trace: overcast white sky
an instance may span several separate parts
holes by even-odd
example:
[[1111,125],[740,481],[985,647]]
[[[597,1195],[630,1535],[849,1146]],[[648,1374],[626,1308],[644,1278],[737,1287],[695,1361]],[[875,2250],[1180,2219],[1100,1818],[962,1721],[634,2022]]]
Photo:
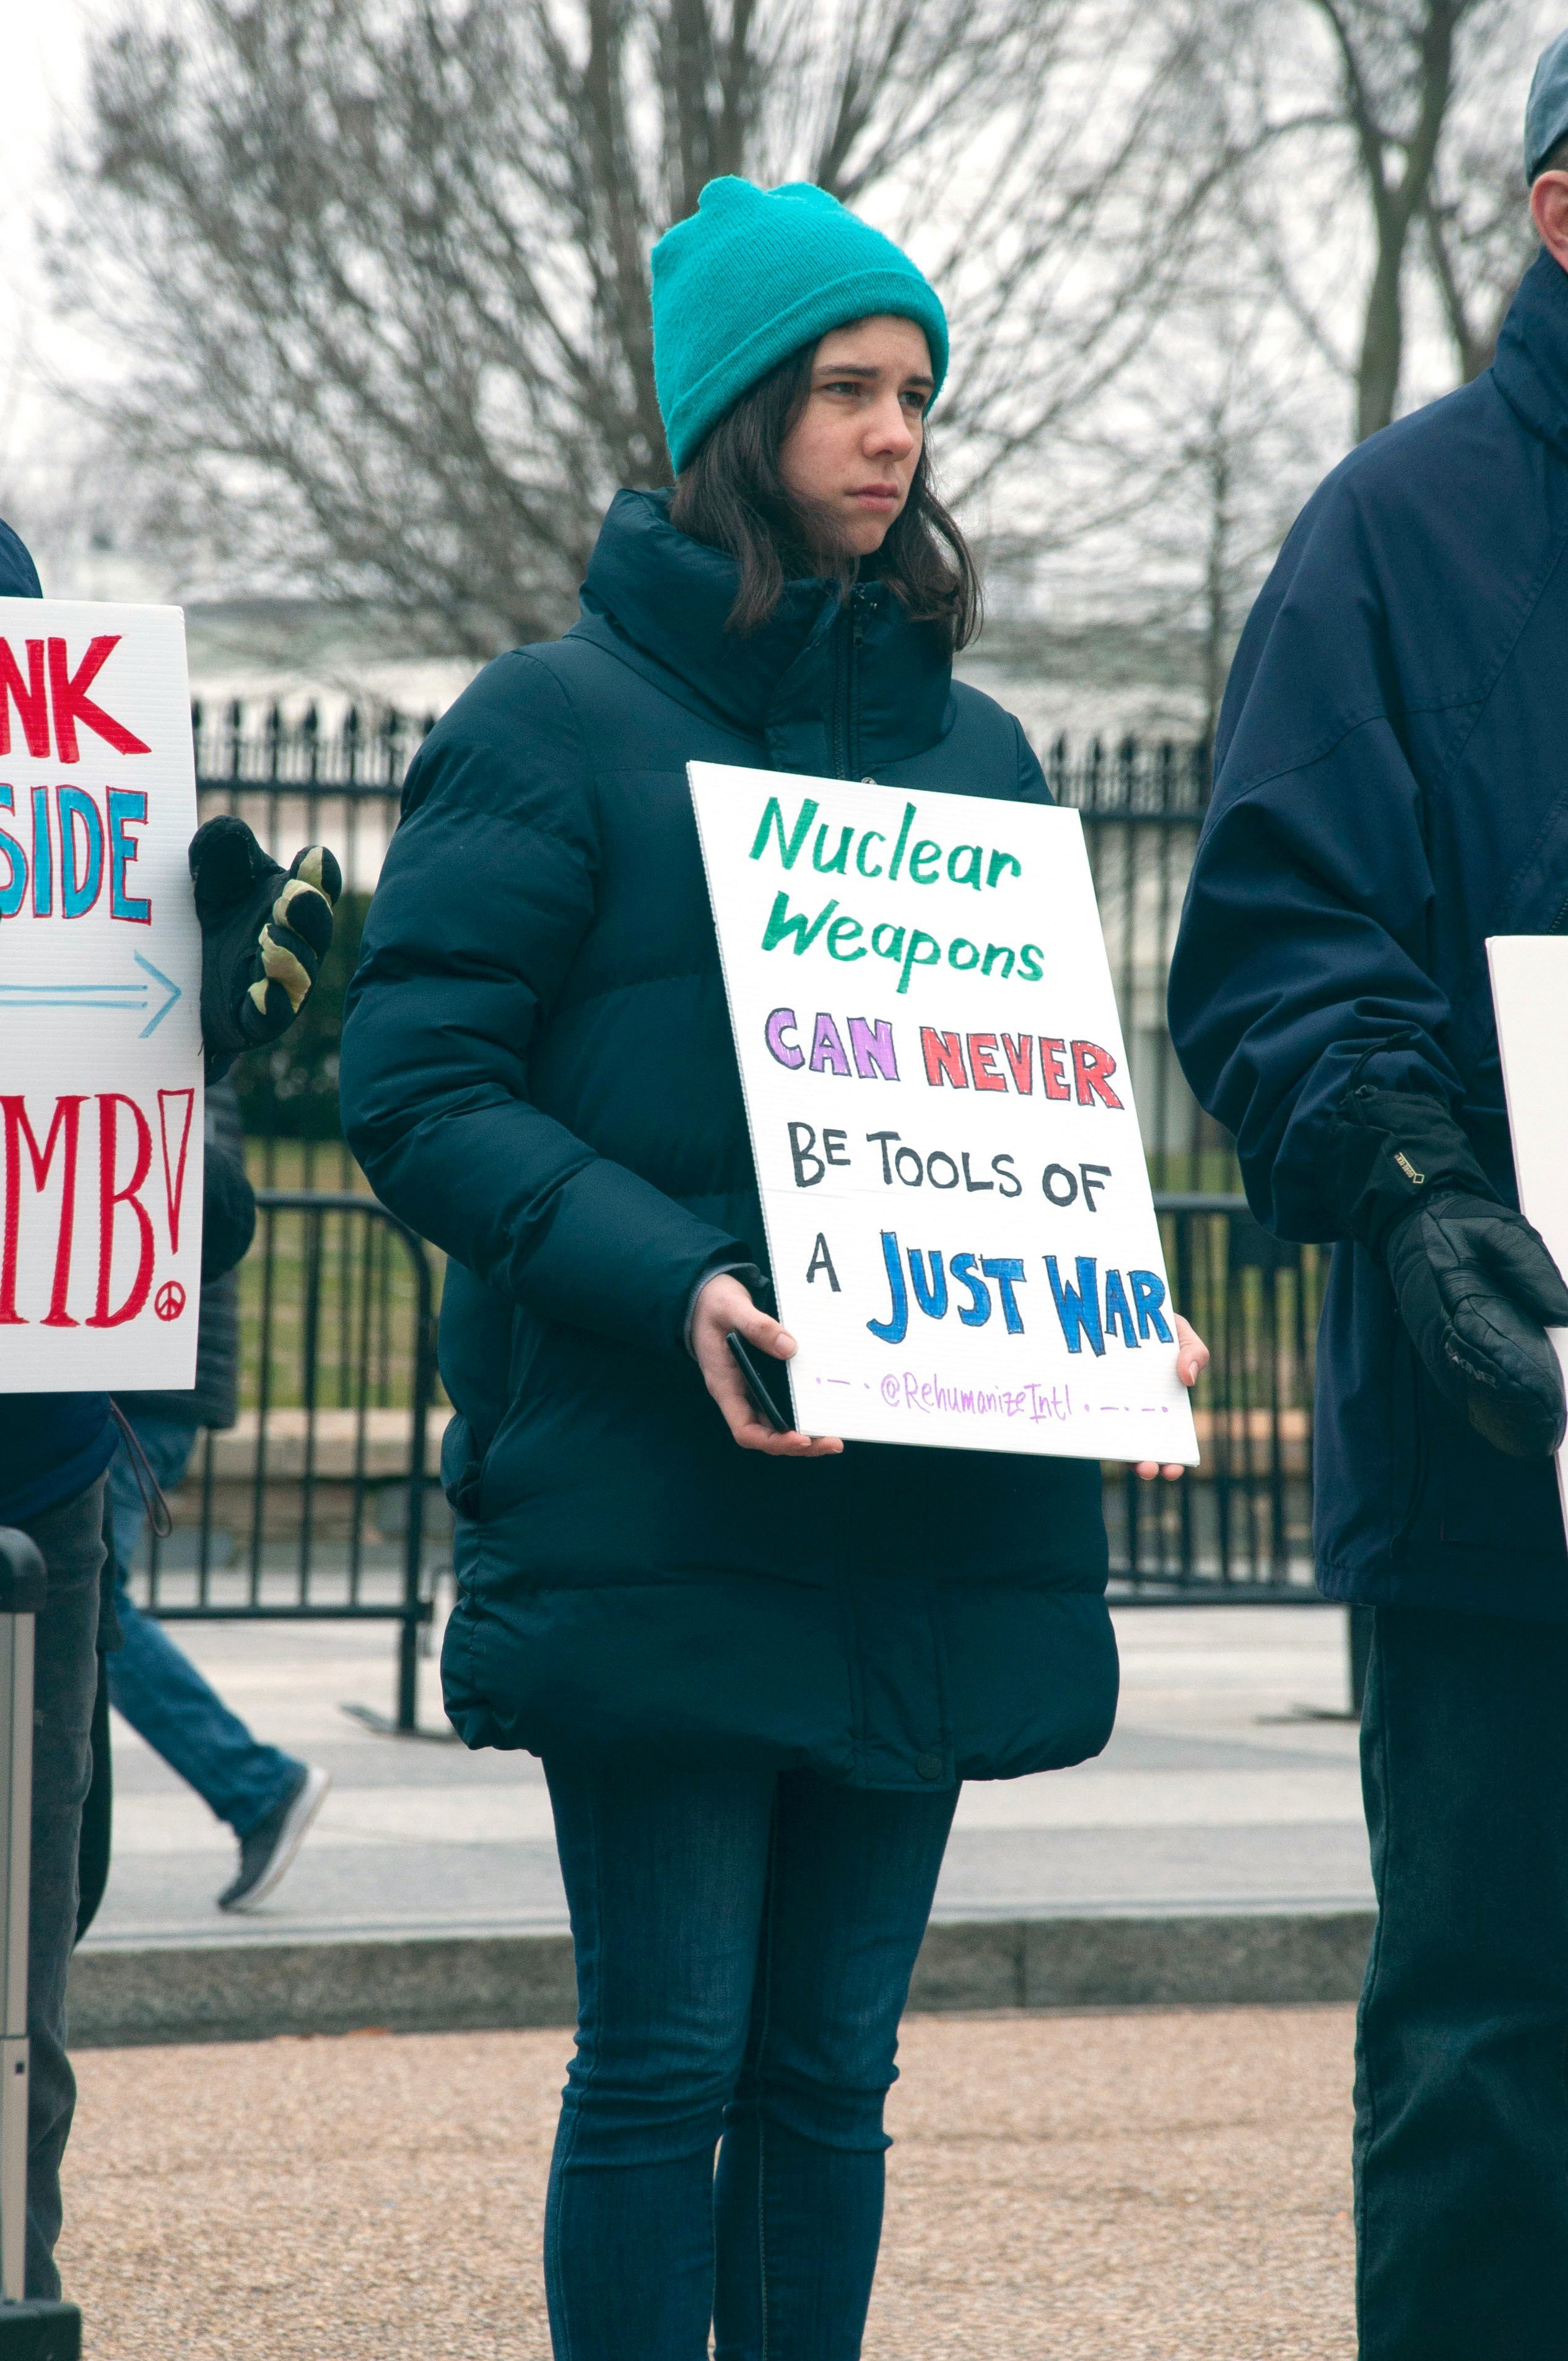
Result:
[[0,144],[0,498],[22,490],[34,456],[50,442],[50,405],[41,389],[48,369],[62,366],[60,327],[49,317],[36,258],[33,221],[38,188],[47,170],[50,147],[80,89],[83,22],[108,13],[100,0],[0,0],[0,59],[3,62],[5,99]]
[[[68,491],[82,432],[77,415],[52,388],[103,371],[105,354],[52,312],[38,261],[34,221],[47,182],[51,149],[80,107],[83,48],[88,30],[114,23],[122,0],[0,0],[0,516],[9,512],[48,558],[51,587],[88,595],[129,595],[82,553],[81,536],[71,532]],[[1408,399],[1426,399],[1451,381],[1452,357],[1420,302],[1412,306]],[[1542,39],[1568,16],[1564,0],[1536,0]],[[1522,60],[1499,101],[1516,120],[1529,69]],[[1335,394],[1334,434],[1342,408],[1348,421],[1349,394]]]

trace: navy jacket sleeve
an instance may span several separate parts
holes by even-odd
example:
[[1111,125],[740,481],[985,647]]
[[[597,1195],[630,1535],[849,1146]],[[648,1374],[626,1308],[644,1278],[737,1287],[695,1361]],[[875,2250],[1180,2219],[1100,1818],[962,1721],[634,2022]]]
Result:
[[31,555],[11,527],[0,520],[0,596],[16,596],[38,598],[42,597],[41,585]]
[[345,1133],[382,1202],[485,1281],[543,1316],[635,1344],[679,1352],[691,1290],[707,1268],[746,1259],[746,1248],[624,1167],[600,1156],[531,1101],[528,1051],[593,920],[598,847],[590,764],[565,694],[546,666],[521,652],[492,664],[436,727],[410,770],[402,820],[388,851],[349,997],[342,1049],[341,1087]]
[[1433,888],[1409,712],[1401,711],[1387,623],[1387,546],[1396,525],[1360,495],[1353,464],[1323,486],[1297,523],[1243,633],[1222,717],[1215,795],[1197,851],[1168,988],[1170,1029],[1183,1067],[1200,1101],[1235,1136],[1248,1200],[1258,1217],[1282,1236],[1321,1240],[1345,1235],[1322,1162],[1328,1120],[1364,1060],[1363,1078],[1383,1088],[1424,1091],[1457,1109],[1463,1085],[1445,1040],[1452,1011],[1428,972]]

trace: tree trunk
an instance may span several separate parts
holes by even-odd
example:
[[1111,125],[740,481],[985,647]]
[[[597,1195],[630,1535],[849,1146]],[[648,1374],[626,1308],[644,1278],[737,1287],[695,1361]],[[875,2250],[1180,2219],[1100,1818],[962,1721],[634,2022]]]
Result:
[[1216,418],[1209,459],[1210,525],[1204,584],[1204,741],[1213,743],[1230,662],[1231,610],[1230,582],[1233,535],[1231,457],[1224,442],[1223,420]]
[[[1389,12],[1373,0],[1314,0],[1332,33],[1341,58],[1345,125],[1354,135],[1371,206],[1377,256],[1365,301],[1356,384],[1356,440],[1361,441],[1392,422],[1398,401],[1403,357],[1403,265],[1412,222],[1424,211],[1454,91],[1454,40],[1460,24],[1477,0],[1427,0],[1420,20],[1397,34],[1407,60],[1401,73],[1389,74]],[[1403,159],[1398,181],[1390,178],[1389,160],[1394,152]],[[1401,104],[1399,82],[1408,76],[1410,97]]]
[[1358,443],[1392,423],[1399,389],[1403,349],[1402,269],[1409,221],[1387,225],[1380,237],[1377,260],[1367,295],[1356,384],[1355,437]]

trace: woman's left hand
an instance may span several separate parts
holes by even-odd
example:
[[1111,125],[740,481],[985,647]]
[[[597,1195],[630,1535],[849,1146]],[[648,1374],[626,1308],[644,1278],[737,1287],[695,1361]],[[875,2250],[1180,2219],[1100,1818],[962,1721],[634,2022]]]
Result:
[[[1179,1313],[1175,1314],[1178,1345],[1177,1374],[1183,1384],[1190,1389],[1211,1360],[1209,1349],[1185,1318]],[[1157,1461],[1148,1460],[1136,1464],[1136,1474],[1146,1482],[1161,1475],[1168,1481],[1174,1481],[1189,1471],[1180,1464],[1161,1466]]]

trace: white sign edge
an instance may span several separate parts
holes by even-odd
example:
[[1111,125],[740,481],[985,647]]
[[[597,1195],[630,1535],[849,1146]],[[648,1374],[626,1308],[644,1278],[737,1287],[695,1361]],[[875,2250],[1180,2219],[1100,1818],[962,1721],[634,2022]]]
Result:
[[[697,832],[710,910],[714,915],[714,928],[725,995],[725,1015],[739,1072],[748,1130],[748,1144],[755,1159],[755,1143],[758,1134],[750,1098],[745,1064],[734,1041],[734,1002],[725,952],[722,930],[717,923],[717,904],[707,841],[704,834],[701,806],[692,774],[696,767],[717,767],[689,760],[685,766],[688,796]],[[759,1183],[757,1193],[771,1271],[778,1266],[769,1223],[766,1195]],[[806,1432],[799,1424],[800,1411],[789,1359],[778,1362],[784,1374],[795,1432]]]
[[[1513,1106],[1506,1041],[1502,1026],[1496,1023],[1497,980],[1497,968],[1495,954],[1497,946],[1515,941],[1538,941],[1542,938],[1528,936],[1489,936],[1486,938],[1489,985],[1494,1002],[1494,1016],[1510,1135],[1510,1151],[1513,1144]],[[1568,1541],[1568,1435],[1553,1455],[1557,1477],[1560,1511]],[[1564,1387],[1568,1392],[1568,1328],[1548,1328],[1545,1332],[1553,1346],[1563,1376]],[[1528,1220],[1533,1219],[1523,1181],[1519,1180],[1520,1210]]]

